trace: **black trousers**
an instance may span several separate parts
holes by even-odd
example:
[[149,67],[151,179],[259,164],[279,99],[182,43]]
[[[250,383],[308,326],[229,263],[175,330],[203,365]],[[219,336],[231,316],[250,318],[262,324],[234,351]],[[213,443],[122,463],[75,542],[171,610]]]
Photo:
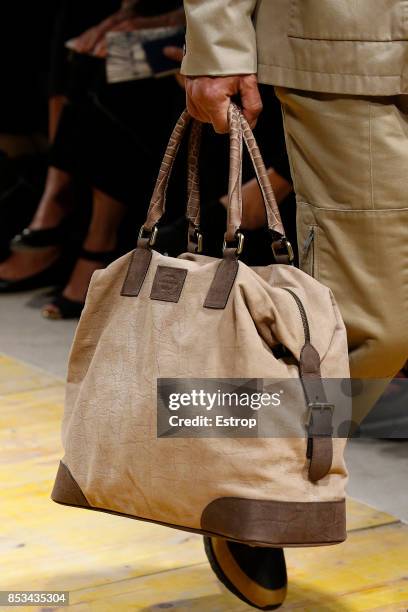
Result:
[[[132,226],[127,229],[135,239],[138,227],[143,223],[167,142],[175,123],[185,106],[185,93],[172,76],[159,79],[151,79],[114,84],[106,84],[104,61],[77,55],[71,58],[68,84],[69,102],[63,112],[50,158],[51,164],[74,175],[83,181],[125,204],[128,208]],[[207,235],[206,243],[210,254],[220,254],[226,219],[225,211],[218,201],[228,188],[229,140],[228,135],[217,135],[209,125],[204,127],[200,161],[203,230]],[[279,173],[291,180],[285,149],[280,107],[271,87],[261,86],[265,109],[260,118],[256,130],[256,136],[268,166],[274,166]],[[186,199],[186,143],[182,144],[168,192],[167,213],[163,224],[172,223],[184,214]],[[244,182],[255,176],[248,158],[244,157],[243,173]],[[294,202],[284,207],[289,213],[289,233],[294,232]],[[257,253],[263,252],[259,245],[265,242],[265,252],[270,253],[269,244],[256,234]],[[183,249],[180,236],[175,237],[175,248]],[[183,223],[178,223],[176,232],[186,232]]]

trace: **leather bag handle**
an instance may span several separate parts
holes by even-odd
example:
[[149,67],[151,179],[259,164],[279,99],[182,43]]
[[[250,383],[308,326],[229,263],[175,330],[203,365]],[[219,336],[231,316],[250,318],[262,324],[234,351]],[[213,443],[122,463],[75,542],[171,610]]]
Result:
[[249,152],[263,197],[267,216],[267,222],[268,228],[284,236],[285,232],[282,221],[279,209],[272,186],[268,177],[264,162],[253,133],[244,115],[240,112],[241,125],[243,132],[243,138]]
[[227,223],[227,230],[225,236],[225,244],[239,240],[236,252],[239,256],[242,245],[243,235],[239,231],[241,227],[242,218],[242,142],[244,141],[249,153],[256,174],[263,198],[267,220],[267,224],[272,236],[272,248],[276,262],[285,264],[293,262],[294,257],[292,248],[286,237],[280,213],[272,187],[268,178],[266,169],[257,143],[249,125],[239,108],[233,102],[229,108],[228,114],[230,129],[230,168]]
[[[252,132],[242,113],[235,104],[231,104],[228,111],[230,138],[230,164],[228,198],[226,241],[234,241],[242,221],[242,149],[244,140],[248,149],[260,186],[264,201],[269,229],[277,236],[284,239],[284,230],[276,200],[258,147]],[[158,176],[142,231],[152,235],[165,210],[167,189],[174,162],[182,140],[191,121],[189,113],[185,110],[177,122],[170,137],[160,168]],[[199,166],[198,161],[201,138],[202,126],[201,122],[193,121],[189,143],[188,166],[188,201],[186,215],[189,220],[190,226],[189,234],[191,239],[193,233],[199,229],[200,216]]]
[[[240,228],[242,221],[242,144],[243,140],[248,150],[258,180],[266,210],[268,228],[281,236],[285,234],[278,206],[262,157],[251,128],[240,110],[235,104],[231,104],[228,113],[230,140],[230,163],[227,231],[226,240],[234,240],[236,233]],[[200,206],[198,160],[200,140],[193,132],[197,127],[193,126],[192,135],[190,139],[189,156],[189,202],[187,210],[187,216],[191,224],[198,228],[200,217]],[[193,123],[200,125],[197,121]]]
[[[179,148],[183,138],[191,121],[191,117],[186,109],[178,120],[173,130],[163,157],[154,189],[145,221],[141,229],[151,234],[155,227],[165,212],[166,199],[166,195],[170,177]],[[189,174],[189,185],[191,185],[193,180],[193,174]]]

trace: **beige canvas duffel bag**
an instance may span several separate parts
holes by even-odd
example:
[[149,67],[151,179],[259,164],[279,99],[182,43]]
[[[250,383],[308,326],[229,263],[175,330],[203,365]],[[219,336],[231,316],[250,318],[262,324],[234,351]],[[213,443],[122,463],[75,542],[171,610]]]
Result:
[[[173,132],[159,174],[149,210],[135,250],[93,275],[82,317],[77,330],[70,357],[62,435],[65,454],[59,467],[51,499],[59,503],[114,513],[208,535],[215,535],[246,543],[270,546],[300,546],[338,543],[345,539],[345,487],[347,472],[343,457],[345,439],[333,436],[333,406],[327,402],[324,379],[349,379],[346,331],[330,289],[289,264],[290,246],[286,241],[277,205],[258,149],[249,126],[233,104],[229,111],[231,149],[228,216],[222,260],[200,255],[199,208],[197,157],[199,127],[184,111]],[[303,398],[295,425],[300,434],[286,437],[157,437],[157,379],[198,379],[290,379],[301,383]],[[165,207],[166,189],[175,156],[184,133],[191,122],[188,211],[190,252],[173,259],[152,250],[159,222]],[[238,260],[244,235],[240,231],[242,211],[241,170],[243,141],[249,149],[265,201],[273,252],[279,264],[253,269]],[[286,348],[281,355],[274,349],[279,346]]]

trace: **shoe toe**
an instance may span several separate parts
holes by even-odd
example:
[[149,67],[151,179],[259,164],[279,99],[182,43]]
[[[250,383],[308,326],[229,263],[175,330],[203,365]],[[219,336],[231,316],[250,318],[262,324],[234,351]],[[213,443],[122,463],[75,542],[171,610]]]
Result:
[[279,608],[285,600],[287,588],[287,578],[284,551],[280,548],[253,547],[248,545],[233,542],[220,538],[204,537],[204,545],[208,560],[214,572],[223,585],[238,598],[255,608],[262,610],[273,610]]

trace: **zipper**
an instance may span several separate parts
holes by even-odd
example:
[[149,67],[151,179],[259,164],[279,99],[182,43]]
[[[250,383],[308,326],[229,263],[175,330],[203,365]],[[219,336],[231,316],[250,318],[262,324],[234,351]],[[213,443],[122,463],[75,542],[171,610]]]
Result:
[[301,317],[304,333],[305,340],[305,344],[310,342],[310,328],[308,318],[304,306],[302,302],[296,293],[291,290],[291,289],[283,287],[282,289],[286,291],[292,296],[296,303]]
[[309,232],[304,243],[302,251],[302,268],[306,267],[305,265],[311,249],[312,248],[312,251],[310,255],[310,265],[308,266],[308,270],[306,270],[313,278],[314,274],[314,248],[311,247],[314,243],[315,237],[315,226],[311,226]]

